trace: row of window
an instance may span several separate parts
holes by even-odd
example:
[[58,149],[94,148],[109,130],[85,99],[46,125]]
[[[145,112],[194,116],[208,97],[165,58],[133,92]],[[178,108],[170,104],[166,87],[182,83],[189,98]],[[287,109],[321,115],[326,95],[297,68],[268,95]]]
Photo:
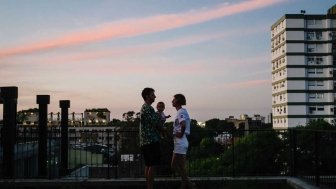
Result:
[[274,119],[273,123],[275,124],[279,123],[277,124],[282,123],[286,123],[286,118],[276,118],[278,119]]
[[316,31],[318,32],[307,32],[307,34],[306,39],[309,40],[317,39],[318,40],[322,39],[322,32],[320,31]]
[[306,20],[307,25],[322,25],[322,20],[318,19],[320,20],[314,19],[309,19],[311,20]]
[[[324,106],[309,106],[309,113],[314,113],[316,111],[324,111],[325,110]],[[332,111],[330,112],[333,112],[333,108],[329,109]]]
[[274,61],[272,61],[272,67],[274,71],[276,69],[282,67],[282,64],[285,64],[285,57],[282,58]]
[[308,86],[324,86],[324,81],[308,81]]
[[309,68],[308,70],[307,68],[307,73],[310,74],[323,74],[323,68]]
[[308,99],[323,99],[324,98],[324,94],[322,93],[309,93],[308,97],[310,98]]
[[287,52],[286,51],[285,45],[283,45],[278,48],[274,50],[272,50],[272,56],[274,56],[280,54]]
[[275,114],[275,110],[276,108],[276,112],[279,114],[283,114],[281,113],[285,114],[286,112],[286,107],[284,106],[285,107],[280,107],[274,108],[274,112]]
[[279,23],[276,27],[273,28],[272,33],[272,37],[279,31],[283,29],[285,26],[285,22],[284,24],[285,20],[283,20],[283,21]]
[[307,58],[307,63],[310,65],[319,65],[323,64],[323,57],[309,56]]
[[286,69],[285,69],[278,71],[272,74],[272,77],[274,81],[277,77],[285,76],[286,74]]
[[286,101],[286,95],[284,94],[280,94],[272,97],[274,105],[277,101],[284,102]]
[[280,89],[285,87],[285,83],[287,82],[284,81],[282,82],[281,82],[277,84],[276,83],[273,87],[273,91],[274,90]]
[[323,44],[308,44],[307,48],[307,52],[310,52],[308,53],[313,52],[318,52],[323,51]]
[[285,41],[285,33],[280,34],[279,36],[272,40],[272,48],[274,48],[281,43]]

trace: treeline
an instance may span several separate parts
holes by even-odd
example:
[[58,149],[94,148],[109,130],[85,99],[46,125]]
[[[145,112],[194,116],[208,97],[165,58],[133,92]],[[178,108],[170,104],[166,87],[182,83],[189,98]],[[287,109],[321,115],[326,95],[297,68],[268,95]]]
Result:
[[[259,175],[288,175],[292,174],[303,175],[314,175],[318,165],[319,174],[336,174],[336,160],[336,132],[336,127],[322,120],[311,122],[305,126],[298,126],[294,128],[282,130],[274,130],[270,124],[264,124],[247,132],[242,128],[236,128],[234,124],[225,120],[216,119],[212,119],[205,122],[205,127],[200,127],[195,120],[191,120],[191,134],[189,137],[190,149],[188,156],[189,163],[188,168],[191,175],[196,176],[248,176]],[[167,136],[162,139],[162,165],[169,165],[173,144],[173,138],[172,133],[173,122],[168,122],[164,124],[167,129]],[[130,128],[138,129],[139,125],[139,115],[133,112],[124,113],[123,120],[111,120],[114,125],[124,125]],[[214,139],[224,133],[227,138],[227,143],[220,143]],[[128,141],[125,150],[132,146],[138,146],[138,136],[133,139],[133,145]]]

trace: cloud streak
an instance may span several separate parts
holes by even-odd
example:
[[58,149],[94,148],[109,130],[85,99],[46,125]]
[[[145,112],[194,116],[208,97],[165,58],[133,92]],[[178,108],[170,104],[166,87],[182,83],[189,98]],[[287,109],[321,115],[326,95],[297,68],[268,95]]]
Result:
[[27,54],[68,47],[89,43],[91,43],[125,37],[130,37],[169,30],[173,29],[206,22],[212,20],[248,11],[259,9],[280,3],[283,0],[249,0],[241,3],[229,5],[225,4],[220,5],[211,9],[203,9],[199,11],[190,11],[185,13],[161,15],[137,19],[133,19],[121,21],[103,25],[99,27],[91,29],[79,31],[72,33],[66,34],[57,38],[41,41],[31,44],[20,45],[16,47],[0,49],[0,58],[4,58],[19,55]]

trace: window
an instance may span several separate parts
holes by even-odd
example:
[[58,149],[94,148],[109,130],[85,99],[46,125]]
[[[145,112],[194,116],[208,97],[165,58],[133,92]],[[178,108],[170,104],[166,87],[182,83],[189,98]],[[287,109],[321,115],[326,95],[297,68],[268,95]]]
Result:
[[321,38],[322,40],[322,32],[318,31],[320,32],[316,32],[316,39],[320,40]]
[[318,106],[317,109],[317,111],[324,111],[324,107],[322,106]]
[[316,107],[314,106],[310,107],[309,108],[309,113],[314,113],[312,112],[316,111]]
[[324,82],[322,81],[317,81],[317,86],[324,86]]
[[307,20],[307,25],[314,25],[315,24],[315,20]]
[[307,52],[314,52],[316,48],[316,44],[308,44],[307,50],[309,51]]
[[307,61],[310,62],[314,62],[315,58],[313,57],[307,57]]
[[314,38],[315,33],[313,32],[308,32],[307,35],[307,39],[310,40]]
[[316,96],[316,98],[321,99],[325,98],[324,97],[324,94],[322,93],[317,93]]
[[315,69],[311,68],[309,69],[308,70],[308,74],[315,74]]
[[323,69],[321,68],[317,68],[316,70],[316,74],[323,74]]
[[316,98],[316,94],[314,93],[310,93],[309,96],[310,99],[315,99]]
[[315,86],[315,81],[308,81],[308,86]]

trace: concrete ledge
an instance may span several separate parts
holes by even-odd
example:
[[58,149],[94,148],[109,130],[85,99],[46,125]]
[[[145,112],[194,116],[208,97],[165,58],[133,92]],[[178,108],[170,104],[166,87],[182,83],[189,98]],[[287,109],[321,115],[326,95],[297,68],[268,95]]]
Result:
[[[70,188],[72,189],[77,188],[104,188],[108,187],[129,188],[145,188],[145,178],[123,178],[113,179],[115,178],[107,179],[84,179],[78,178],[76,179],[4,179],[0,180],[0,188],[26,188],[24,187],[35,188]],[[251,181],[259,183],[287,184],[294,188],[299,189],[316,189],[318,188],[303,181],[297,178],[289,177],[194,177],[190,179],[198,185],[205,186],[212,186],[213,183],[218,183],[223,185],[237,181],[242,181],[243,182],[247,181]],[[170,188],[174,188],[179,187],[180,183],[180,178],[164,177],[155,178],[155,186],[159,187],[164,186]]]

